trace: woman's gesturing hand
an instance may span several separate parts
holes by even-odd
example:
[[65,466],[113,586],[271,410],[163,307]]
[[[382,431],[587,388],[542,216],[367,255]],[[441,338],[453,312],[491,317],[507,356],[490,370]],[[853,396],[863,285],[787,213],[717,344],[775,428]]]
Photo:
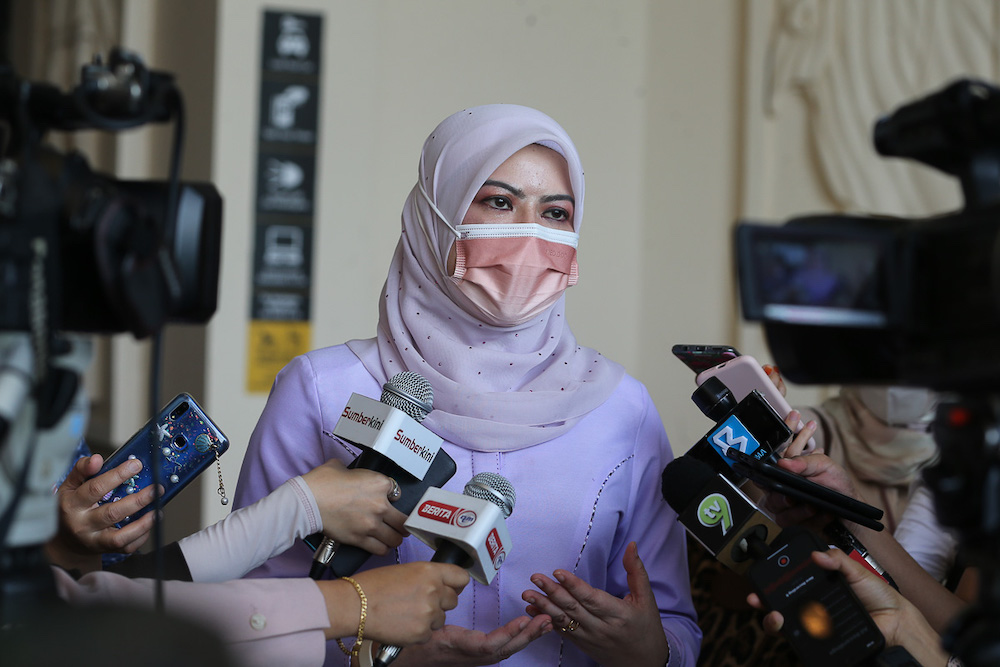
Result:
[[632,542],[627,546],[623,561],[630,592],[623,598],[618,598],[605,591],[594,588],[578,577],[564,570],[555,570],[553,579],[539,573],[532,576],[532,581],[543,593],[529,589],[521,595],[529,604],[525,611],[532,616],[545,614],[551,617],[554,625],[568,639],[602,665],[665,664],[669,656],[669,648],[661,623],[659,612],[644,565],[638,555],[636,543]]

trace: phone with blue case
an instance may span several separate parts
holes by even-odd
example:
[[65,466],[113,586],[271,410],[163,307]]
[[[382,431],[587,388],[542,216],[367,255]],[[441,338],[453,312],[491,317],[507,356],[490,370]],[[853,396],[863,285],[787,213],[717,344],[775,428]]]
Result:
[[[159,481],[164,490],[161,496],[161,507],[167,503],[229,448],[229,439],[208,416],[191,395],[182,392],[172,400],[152,419],[107,459],[99,474],[106,472],[133,458],[140,460],[144,466],[141,471],[103,497],[98,504],[117,501],[141,490],[153,482],[153,457],[158,457],[160,469]],[[152,503],[115,525],[120,527],[138,519],[154,507]]]

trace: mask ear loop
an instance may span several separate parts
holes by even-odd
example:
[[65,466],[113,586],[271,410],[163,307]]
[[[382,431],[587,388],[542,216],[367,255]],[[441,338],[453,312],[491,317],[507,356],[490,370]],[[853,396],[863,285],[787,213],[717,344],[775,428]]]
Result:
[[[437,249],[434,245],[419,206],[414,203],[416,216],[428,246],[431,250],[441,274],[445,278],[449,277],[445,266],[443,265]],[[457,241],[462,235],[452,225],[431,199],[424,188],[420,179],[418,179],[417,187],[422,196],[434,212],[447,228],[450,231],[454,234]]]

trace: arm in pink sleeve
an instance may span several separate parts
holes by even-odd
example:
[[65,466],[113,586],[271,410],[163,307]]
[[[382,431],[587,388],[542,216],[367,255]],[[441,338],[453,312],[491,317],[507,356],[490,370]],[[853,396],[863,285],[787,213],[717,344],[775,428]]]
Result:
[[[322,665],[325,657],[325,631],[330,625],[324,598],[314,581],[307,579],[244,579],[223,583],[163,581],[165,609],[168,614],[197,620],[215,631],[240,665],[268,667],[283,664]],[[154,581],[150,579],[131,579],[107,572],[94,572],[76,581],[60,568],[53,568],[60,597],[76,607],[98,604],[152,608],[154,600]]]
[[322,520],[313,494],[301,477],[296,476],[284,483],[270,494],[253,504],[235,511],[215,524],[180,540],[180,545],[194,582],[221,582],[242,577],[248,572],[291,547],[295,540],[322,530]]

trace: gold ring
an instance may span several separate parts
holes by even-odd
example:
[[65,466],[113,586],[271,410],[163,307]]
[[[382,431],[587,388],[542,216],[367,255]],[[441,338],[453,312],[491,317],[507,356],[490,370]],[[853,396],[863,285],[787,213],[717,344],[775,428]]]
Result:
[[579,628],[580,624],[574,619],[570,619],[569,623],[564,627],[560,628],[561,632],[572,632]]
[[389,478],[392,483],[392,487],[387,495],[388,499],[392,502],[396,501],[400,499],[402,494],[401,489],[395,479]]

